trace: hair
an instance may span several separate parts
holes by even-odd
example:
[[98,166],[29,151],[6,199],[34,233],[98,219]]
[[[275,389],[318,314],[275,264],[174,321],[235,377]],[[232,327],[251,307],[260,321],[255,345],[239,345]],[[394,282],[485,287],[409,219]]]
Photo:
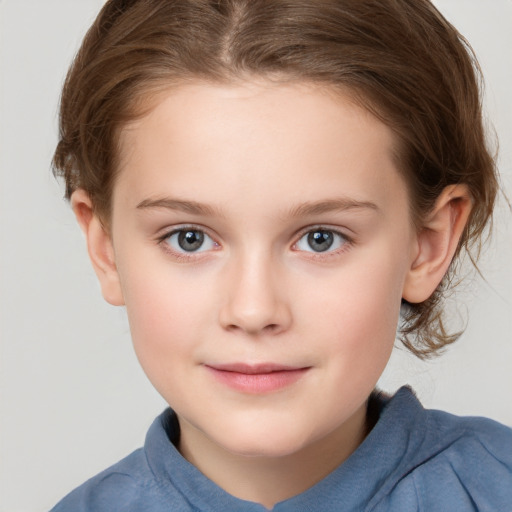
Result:
[[[120,162],[120,134],[125,125],[143,115],[158,92],[188,81],[203,81],[227,84],[261,77],[278,82],[301,81],[329,87],[353,98],[393,130],[399,143],[397,163],[410,192],[411,216],[418,228],[446,185],[466,183],[472,198],[472,210],[454,260],[464,251],[475,262],[491,220],[498,184],[494,159],[486,145],[481,106],[481,72],[470,45],[428,0],[223,0],[111,0],[106,3],[87,34],[67,76],[62,92],[60,116],[60,139],[53,159],[54,173],[65,179],[67,199],[78,188],[84,188],[91,198],[96,213],[108,227],[113,186]],[[422,359],[435,354],[460,335],[446,332],[442,298],[452,278],[453,261],[450,270],[429,300],[419,304],[407,304],[398,336],[407,348]]]

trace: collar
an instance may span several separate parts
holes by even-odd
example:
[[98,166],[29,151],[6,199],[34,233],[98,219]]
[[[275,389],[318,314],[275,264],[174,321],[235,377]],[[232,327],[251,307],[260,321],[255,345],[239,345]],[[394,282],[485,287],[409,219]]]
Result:
[[[374,427],[354,453],[328,476],[303,493],[274,505],[273,512],[295,512],[340,511],[340,506],[345,510],[362,510],[375,504],[388,494],[400,479],[425,458],[421,456],[421,446],[424,442],[427,428],[427,414],[410,388],[402,387],[392,398],[378,392],[372,393],[369,402],[369,410],[377,411],[378,419]],[[196,509],[204,512],[224,510],[234,510],[246,512],[263,512],[268,510],[261,505],[236,498],[227,493],[206,477],[196,468],[182,457],[175,446],[179,438],[179,424],[175,413],[167,408],[155,421],[148,431],[144,449],[152,471],[161,486],[173,488],[173,492],[178,492]]]

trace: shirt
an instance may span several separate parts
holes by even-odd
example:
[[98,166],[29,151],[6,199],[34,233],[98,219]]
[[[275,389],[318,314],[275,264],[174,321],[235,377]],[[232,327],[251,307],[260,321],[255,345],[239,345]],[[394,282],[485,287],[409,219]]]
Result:
[[[424,409],[410,388],[404,386],[392,398],[376,393],[370,398],[379,419],[366,438],[351,456],[329,475],[305,492],[274,505],[274,512],[334,512],[469,511],[512,512],[512,429],[486,418],[460,417],[439,411]],[[174,445],[179,438],[179,424],[174,412],[168,408],[154,421],[147,434],[144,446],[76,489],[53,508],[51,512],[226,512],[265,512],[265,506],[235,498],[224,491],[183,458]]]

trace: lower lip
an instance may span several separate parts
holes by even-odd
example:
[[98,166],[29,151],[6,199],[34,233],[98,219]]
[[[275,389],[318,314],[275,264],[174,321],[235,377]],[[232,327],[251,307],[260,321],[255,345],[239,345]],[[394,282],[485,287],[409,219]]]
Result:
[[231,388],[245,393],[256,394],[262,394],[277,391],[290,386],[299,380],[310,368],[304,368],[289,370],[277,371],[268,373],[254,374],[250,374],[221,370],[206,366],[217,380]]

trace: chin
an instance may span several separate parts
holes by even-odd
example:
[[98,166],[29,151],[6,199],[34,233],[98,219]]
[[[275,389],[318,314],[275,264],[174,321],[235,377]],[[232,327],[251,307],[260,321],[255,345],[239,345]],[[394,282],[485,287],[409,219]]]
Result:
[[238,457],[250,458],[271,459],[282,458],[293,455],[299,452],[302,447],[292,446],[284,447],[280,446],[276,443],[272,445],[267,440],[266,444],[257,445],[259,444],[240,446],[226,447],[229,452]]
[[252,431],[240,431],[224,439],[218,439],[217,443],[234,455],[242,457],[255,458],[279,458],[292,455],[300,451],[313,442],[313,440],[304,435],[294,434],[287,429],[275,430],[265,428],[263,431],[256,432]]

